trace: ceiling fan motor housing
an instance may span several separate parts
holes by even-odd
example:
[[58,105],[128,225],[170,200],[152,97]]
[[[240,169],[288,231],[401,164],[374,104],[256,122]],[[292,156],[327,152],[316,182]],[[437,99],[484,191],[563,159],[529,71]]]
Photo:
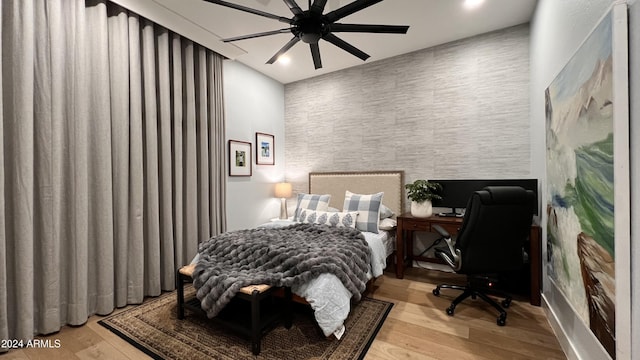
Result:
[[296,16],[294,19],[293,26],[291,30],[294,35],[298,37],[304,42],[310,44],[316,44],[322,37],[326,30],[326,25],[322,18],[317,16],[313,16],[309,11],[305,11],[303,16]]

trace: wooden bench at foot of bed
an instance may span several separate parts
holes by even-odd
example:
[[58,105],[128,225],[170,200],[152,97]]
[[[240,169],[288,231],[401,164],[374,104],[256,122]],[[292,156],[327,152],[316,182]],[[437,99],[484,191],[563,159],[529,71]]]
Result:
[[[273,295],[278,288],[264,284],[244,286],[230,304],[225,307],[218,316],[211,320],[228,327],[233,330],[250,337],[252,345],[252,352],[256,355],[260,354],[261,337],[278,322],[283,321],[286,328],[290,328],[292,323],[291,303],[292,295],[290,288],[283,288],[284,295],[283,300],[278,301]],[[195,297],[185,301],[184,294],[184,284],[193,281],[192,276],[196,266],[192,263],[177,270],[176,277],[177,299],[177,319],[184,319],[184,310],[188,309],[206,317],[205,312],[201,309],[199,300]],[[246,311],[248,306],[251,311]]]

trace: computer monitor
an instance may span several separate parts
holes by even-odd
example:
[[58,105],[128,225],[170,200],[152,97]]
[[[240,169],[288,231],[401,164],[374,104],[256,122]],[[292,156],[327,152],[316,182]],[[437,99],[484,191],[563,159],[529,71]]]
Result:
[[537,179],[449,179],[433,180],[429,179],[429,182],[439,183],[443,188],[438,193],[443,199],[431,201],[434,207],[448,208],[452,210],[448,212],[440,213],[439,216],[463,216],[463,211],[466,207],[468,200],[475,191],[480,190],[487,186],[519,186],[527,190],[532,190],[536,197],[534,214],[538,214],[537,192]]

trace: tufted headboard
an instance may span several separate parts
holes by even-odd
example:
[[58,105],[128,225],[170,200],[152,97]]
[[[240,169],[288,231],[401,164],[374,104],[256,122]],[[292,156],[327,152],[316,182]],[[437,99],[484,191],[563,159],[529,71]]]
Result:
[[344,199],[346,190],[360,194],[371,194],[384,191],[383,204],[388,207],[397,215],[402,214],[404,207],[404,171],[372,171],[370,172],[315,172],[309,173],[309,193],[314,194],[331,194],[330,206],[341,210],[343,207]]

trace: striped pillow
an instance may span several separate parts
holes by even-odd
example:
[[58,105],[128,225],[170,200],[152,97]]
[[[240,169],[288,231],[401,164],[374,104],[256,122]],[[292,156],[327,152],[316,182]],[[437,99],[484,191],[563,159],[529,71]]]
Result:
[[374,233],[378,233],[379,231],[378,225],[382,200],[384,193],[382,192],[368,195],[356,194],[346,191],[343,209],[344,212],[357,211],[358,215],[356,221],[356,228],[360,230]]

